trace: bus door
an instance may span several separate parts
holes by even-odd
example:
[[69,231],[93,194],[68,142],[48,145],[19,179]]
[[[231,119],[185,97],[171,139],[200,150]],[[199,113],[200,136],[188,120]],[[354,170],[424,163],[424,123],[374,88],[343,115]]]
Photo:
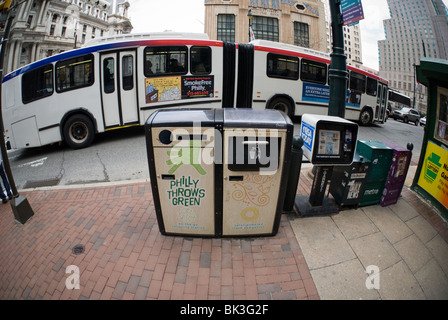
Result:
[[124,126],[139,123],[139,116],[137,98],[136,73],[136,53],[133,49],[132,51],[123,51],[104,54],[101,55],[101,68],[102,100],[104,123],[106,129],[114,127]]
[[378,93],[381,97],[379,105],[378,118],[377,120],[381,122],[383,122],[385,117],[387,104],[387,86],[383,84],[382,83],[381,88],[382,93],[378,92]]

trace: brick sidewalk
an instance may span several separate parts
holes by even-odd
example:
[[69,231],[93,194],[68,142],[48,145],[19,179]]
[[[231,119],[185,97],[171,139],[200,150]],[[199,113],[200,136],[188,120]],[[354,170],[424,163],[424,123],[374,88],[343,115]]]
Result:
[[[235,299],[319,299],[315,285],[286,215],[282,216],[279,232],[275,237],[232,239],[212,239],[169,237],[160,235],[153,205],[150,184],[146,182],[115,186],[40,190],[24,192],[36,215],[24,225],[15,222],[9,203],[0,207],[0,299]],[[65,284],[67,277],[66,268],[72,264],[80,268],[80,290],[67,290]],[[76,256],[71,250],[78,244],[85,245],[85,252]]]

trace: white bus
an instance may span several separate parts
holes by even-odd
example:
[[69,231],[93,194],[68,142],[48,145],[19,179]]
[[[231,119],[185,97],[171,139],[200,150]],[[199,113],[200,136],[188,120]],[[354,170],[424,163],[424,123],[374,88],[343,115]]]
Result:
[[[259,40],[253,41],[255,53],[255,64],[253,88],[253,107],[281,109],[290,116],[299,116],[305,113],[328,115],[329,98],[329,69],[331,60],[329,55],[316,51],[291,45]],[[384,123],[385,119],[387,102],[388,81],[367,72],[348,65],[349,79],[346,101],[345,118],[350,120],[357,121],[364,125],[374,122]]]
[[405,107],[411,108],[411,98],[395,90],[389,89],[389,104],[391,108],[391,112],[398,109]]
[[[145,35],[129,35],[96,39],[85,47],[69,51],[38,61],[14,71],[3,78],[3,92],[2,99],[5,134],[8,143],[14,149],[40,146],[64,141],[72,148],[84,148],[91,144],[96,134],[110,130],[137,125],[142,125],[154,110],[162,108],[234,108],[272,108],[281,109],[291,116],[307,113],[327,114],[329,90],[328,81],[329,58],[320,53],[282,44],[256,41],[250,44],[237,44],[210,40],[203,34],[158,33]],[[347,93],[346,118],[367,123],[374,121],[384,122],[383,107],[386,101],[387,82],[373,75],[350,67],[350,87]]]

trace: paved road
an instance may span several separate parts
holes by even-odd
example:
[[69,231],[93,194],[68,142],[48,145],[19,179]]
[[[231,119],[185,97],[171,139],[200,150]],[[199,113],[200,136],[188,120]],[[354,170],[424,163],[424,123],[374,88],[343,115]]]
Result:
[[[84,184],[92,183],[142,179],[150,178],[146,155],[146,147],[143,127],[134,127],[99,135],[92,146],[86,149],[78,150],[72,150],[64,145],[55,145],[38,148],[14,150],[8,152],[15,182],[18,189],[32,188],[43,186]],[[416,162],[420,154],[424,130],[422,127],[391,120],[385,124],[366,127],[360,127],[358,140],[392,141],[405,147],[408,142],[413,142],[414,146],[413,158]],[[299,124],[295,124],[295,132],[299,131]]]

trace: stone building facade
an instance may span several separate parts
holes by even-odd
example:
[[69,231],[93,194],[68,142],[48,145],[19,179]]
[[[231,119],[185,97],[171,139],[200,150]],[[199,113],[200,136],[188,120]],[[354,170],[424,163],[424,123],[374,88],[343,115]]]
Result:
[[12,24],[4,64],[5,74],[22,66],[58,53],[80,47],[85,43],[96,37],[131,33],[132,25],[128,16],[129,2],[122,0],[29,0],[20,2],[14,1],[11,7],[16,14]]
[[212,39],[244,43],[249,42],[249,23],[251,23],[255,38],[297,45],[321,51],[327,52],[327,32],[325,22],[325,11],[322,0],[239,0],[205,0],[205,32]]

